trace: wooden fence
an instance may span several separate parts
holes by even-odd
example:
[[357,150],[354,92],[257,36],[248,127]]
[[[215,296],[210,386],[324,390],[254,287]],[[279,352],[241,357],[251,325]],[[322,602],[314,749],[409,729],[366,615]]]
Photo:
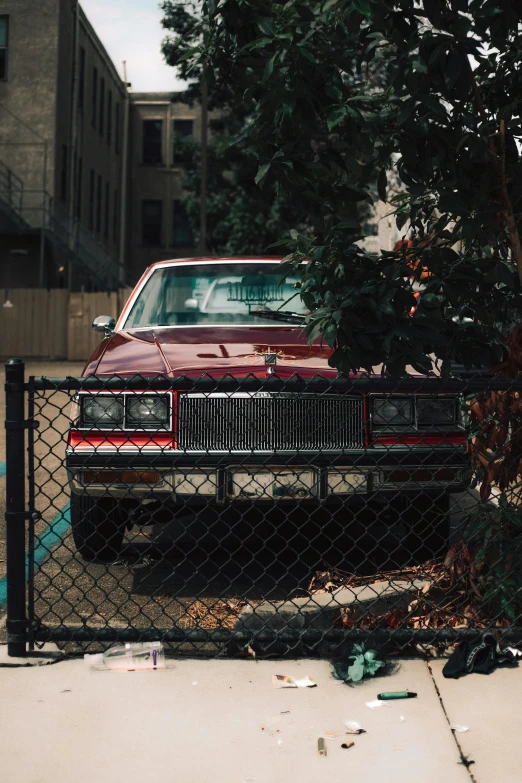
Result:
[[99,315],[110,315],[117,318],[130,293],[130,289],[123,289],[117,292],[108,293],[71,293],[62,289],[47,290],[43,289],[9,289],[0,294],[0,357],[5,358],[12,357],[78,361],[87,360],[102,336],[91,329],[92,320]]

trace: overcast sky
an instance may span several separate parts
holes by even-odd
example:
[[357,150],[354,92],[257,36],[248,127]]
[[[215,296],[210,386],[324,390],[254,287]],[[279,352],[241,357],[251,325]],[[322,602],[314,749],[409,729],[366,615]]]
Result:
[[167,91],[183,89],[184,83],[178,80],[175,69],[165,64],[160,50],[161,42],[166,33],[161,24],[162,13],[159,7],[159,0],[80,0],[80,4],[120,74],[122,61],[127,60],[127,80],[132,83],[132,90],[137,92],[152,91]]

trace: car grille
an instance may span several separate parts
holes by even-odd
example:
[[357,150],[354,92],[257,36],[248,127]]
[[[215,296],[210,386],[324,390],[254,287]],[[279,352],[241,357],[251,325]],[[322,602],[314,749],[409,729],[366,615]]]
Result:
[[186,451],[211,452],[233,451],[238,452],[317,451],[329,450],[340,451],[363,447],[363,402],[361,397],[334,395],[296,395],[281,393],[242,394],[182,394],[179,399],[178,418],[178,447]]

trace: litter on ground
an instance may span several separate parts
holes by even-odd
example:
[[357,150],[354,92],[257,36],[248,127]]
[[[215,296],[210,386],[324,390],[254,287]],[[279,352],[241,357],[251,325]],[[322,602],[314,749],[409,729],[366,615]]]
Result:
[[272,682],[275,688],[295,688],[316,687],[316,683],[308,677],[300,679],[295,679],[289,675],[272,675]]
[[360,725],[357,721],[348,720],[344,720],[343,723],[347,730],[346,733],[349,734],[357,734],[365,733],[365,731]]

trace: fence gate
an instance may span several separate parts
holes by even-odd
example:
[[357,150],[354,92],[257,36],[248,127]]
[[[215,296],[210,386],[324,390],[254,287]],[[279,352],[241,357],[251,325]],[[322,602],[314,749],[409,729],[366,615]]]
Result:
[[520,402],[521,381],[502,378],[353,378],[299,377],[286,368],[267,377],[150,377],[24,378],[24,364],[15,358],[6,365],[8,655],[23,655],[29,647],[53,640],[69,652],[120,641],[161,639],[178,653],[234,655],[335,654],[359,641],[376,648],[440,651],[453,642],[492,630],[513,641],[522,639],[522,522],[519,499],[522,446]]

